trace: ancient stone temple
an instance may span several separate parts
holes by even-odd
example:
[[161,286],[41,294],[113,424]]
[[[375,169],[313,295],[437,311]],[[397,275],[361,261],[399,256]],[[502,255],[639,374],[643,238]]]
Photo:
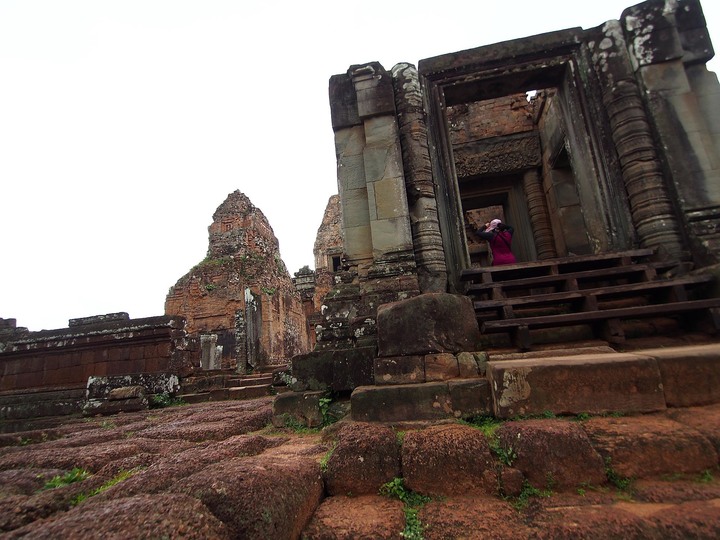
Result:
[[[359,386],[443,381],[470,374],[486,376],[481,339],[465,320],[478,320],[484,341],[492,332],[505,333],[524,351],[530,347],[532,333],[585,321],[592,336],[620,342],[627,329],[622,320],[710,309],[717,325],[718,298],[708,289],[696,295],[687,289],[712,282],[720,251],[720,85],[705,63],[715,55],[698,0],[648,1],[626,9],[619,18],[589,29],[573,28],[421,60],[417,66],[403,62],[388,70],[377,62],[355,65],[329,79],[329,98],[336,149],[344,263],[336,269],[334,287],[324,299],[315,352],[292,359],[295,391],[353,392],[353,416],[364,420]],[[512,250],[519,264],[504,272],[489,265],[487,244],[477,236],[477,227],[495,217],[515,227]],[[483,410],[476,387],[444,383],[424,396],[446,414],[461,414],[454,405],[471,394],[476,401],[465,409]],[[393,395],[383,394],[382,403],[418,401],[426,398],[398,387]],[[705,274],[670,283],[655,279],[701,271]],[[518,314],[530,305],[546,316],[529,319]],[[292,395],[277,399],[277,411],[291,410]],[[656,293],[659,286],[675,287],[678,294]],[[653,290],[641,300],[627,294]]]
[[341,209],[338,195],[332,195],[328,201],[321,224],[318,229],[313,251],[315,263],[315,271],[311,270],[307,265],[294,274],[293,281],[302,299],[308,332],[313,348],[316,344],[315,328],[322,322],[323,301],[335,283],[336,273],[341,270],[343,262],[343,246],[341,222]]
[[165,313],[186,317],[188,334],[199,342],[204,369],[236,368],[240,371],[286,362],[293,356],[309,350],[310,342],[300,297],[280,256],[278,242],[264,214],[241,191],[235,191],[221,204],[213,215],[213,222],[209,227],[209,245],[206,258],[194,267],[171,288],[166,298]]

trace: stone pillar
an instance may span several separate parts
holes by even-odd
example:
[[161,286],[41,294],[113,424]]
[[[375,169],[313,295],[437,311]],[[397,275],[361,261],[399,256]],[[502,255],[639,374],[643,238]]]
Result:
[[260,368],[261,358],[261,345],[260,340],[262,324],[261,298],[246,287],[245,292],[245,313],[246,335],[246,356],[248,364],[253,368]]
[[720,171],[718,125],[720,105],[720,90],[716,76],[707,72],[704,64],[713,57],[714,53],[699,0],[679,0],[675,2],[647,2],[629,8],[623,13],[622,20],[634,73],[641,86],[668,178],[669,189],[673,190],[680,217],[696,262],[705,264],[720,262]]
[[402,157],[400,137],[395,110],[395,101],[391,75],[377,62],[352,66],[345,74],[332,76],[329,91],[332,123],[335,134],[339,192],[342,218],[344,265],[335,275],[335,286],[323,300],[322,322],[316,326],[317,349],[376,347],[375,318],[378,305],[417,295],[419,291]]
[[201,350],[201,366],[203,370],[216,369],[216,352],[217,334],[203,334],[200,336]]
[[642,246],[655,248],[673,258],[683,258],[684,246],[680,224],[664,179],[660,158],[643,103],[642,95],[632,71],[623,34],[618,21],[609,21],[602,28],[596,39],[588,43],[596,73],[600,81],[603,103],[609,116],[613,142],[617,151],[629,200],[633,223]]
[[542,181],[537,169],[530,169],[525,172],[523,176],[523,188],[528,207],[529,216],[532,227],[533,234],[538,260],[548,259],[557,257],[552,229],[550,222],[550,218],[544,193]]
[[342,208],[344,244],[348,265],[357,266],[360,275],[366,275],[374,267],[382,267],[381,274],[387,275],[386,265],[412,259],[412,240],[398,129],[395,114],[394,96],[390,74],[377,63],[350,67],[346,76],[334,76],[330,83],[331,104],[338,168],[338,185]]
[[395,66],[392,70],[405,176],[405,181],[420,292],[447,292],[447,272],[437,209],[437,203],[432,175],[432,167],[428,150],[427,127],[423,106],[422,94],[417,69],[412,64],[402,63]]
[[243,375],[247,373],[247,337],[245,320],[243,311],[240,309],[235,312],[235,347],[236,369],[237,373]]

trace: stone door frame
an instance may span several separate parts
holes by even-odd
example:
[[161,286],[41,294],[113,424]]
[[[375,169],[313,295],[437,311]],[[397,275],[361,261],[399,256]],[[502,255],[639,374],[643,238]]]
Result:
[[[419,71],[428,119],[429,146],[438,202],[438,209],[451,291],[462,292],[462,284],[459,280],[460,271],[470,265],[459,189],[445,113],[446,106],[536,89],[557,88],[564,93],[565,109],[583,117],[573,123],[590,136],[579,143],[578,150],[582,155],[578,160],[585,179],[581,186],[576,174],[576,184],[585,191],[583,202],[587,229],[593,230],[590,251],[595,253],[632,246],[634,239],[629,208],[625,198],[617,195],[623,189],[622,178],[611,141],[602,136],[610,131],[602,105],[592,102],[600,94],[599,83],[590,68],[582,29],[570,29],[429,59],[419,62]],[[562,243],[551,237],[553,228],[539,222],[531,213],[530,220],[537,253],[554,254]],[[530,186],[544,201],[544,213],[548,211],[542,187]]]

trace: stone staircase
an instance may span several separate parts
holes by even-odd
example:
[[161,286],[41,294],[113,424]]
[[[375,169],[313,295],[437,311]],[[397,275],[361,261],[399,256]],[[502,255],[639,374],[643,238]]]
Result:
[[261,372],[245,375],[241,375],[233,370],[208,370],[196,373],[188,377],[183,378],[181,382],[181,389],[177,397],[188,403],[197,403],[211,401],[236,400],[250,399],[280,393],[273,385],[273,377],[272,372]]
[[720,298],[708,296],[715,281],[714,275],[699,273],[678,276],[677,263],[653,261],[654,250],[640,249],[591,256],[568,257],[513,265],[469,269],[462,272],[461,279],[467,283],[466,293],[472,298],[477,319],[483,335],[504,334],[514,346],[521,350],[530,350],[537,342],[568,341],[571,327],[578,331],[580,339],[601,338],[612,344],[625,342],[627,327],[641,319],[674,319],[678,329],[703,330],[714,332],[720,327]]

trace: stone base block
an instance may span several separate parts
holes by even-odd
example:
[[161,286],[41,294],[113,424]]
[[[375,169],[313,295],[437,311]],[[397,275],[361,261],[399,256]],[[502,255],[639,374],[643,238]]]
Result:
[[351,416],[353,420],[369,422],[377,421],[382,422],[410,421],[415,420],[435,420],[453,417],[450,395],[447,383],[439,382],[419,384],[384,386],[369,386],[356,388],[351,395]]
[[376,353],[375,347],[361,347],[361,348],[315,351],[294,357],[291,362],[291,388],[297,392],[323,390],[331,390],[335,392],[341,392],[350,391],[356,387],[373,383],[373,364]]
[[392,357],[376,358],[374,362],[374,378],[375,384],[381,385],[417,384],[426,382],[425,377],[425,364],[423,356],[414,355],[410,356]]
[[272,418],[272,422],[275,427],[285,427],[293,424],[297,424],[309,427],[317,427],[321,426],[323,422],[323,418],[320,406],[320,398],[324,397],[327,393],[319,391],[312,392],[287,392],[279,395],[274,399],[272,410],[273,414]]
[[0,422],[28,420],[43,417],[63,416],[81,413],[85,402],[86,389],[83,387],[58,390],[25,391],[15,394],[3,394],[0,398]]
[[644,413],[665,409],[665,398],[657,361],[648,355],[615,353],[600,356],[590,355],[536,359],[514,360],[488,363],[488,377],[492,386],[494,415],[502,419],[546,413],[565,414],[621,412]]
[[474,378],[472,379],[460,379],[448,381],[448,385],[454,416],[458,418],[468,418],[476,416],[487,416],[492,414],[492,401],[489,382],[484,379]]
[[378,306],[377,316],[378,356],[383,357],[410,355],[420,355],[445,352],[454,353],[478,350],[480,334],[471,300],[466,296],[442,293],[426,293],[409,299]]
[[83,409],[83,414],[87,416],[116,414],[122,412],[135,412],[149,409],[147,397],[144,396],[125,399],[103,400],[88,400]]
[[387,386],[371,386],[358,388],[351,394],[351,415],[353,420],[371,422],[389,422],[444,419],[449,418],[468,418],[474,416],[492,414],[489,384],[485,379],[456,379],[451,381]]
[[661,374],[667,407],[689,407],[720,403],[720,344],[709,344],[709,345],[643,350],[642,354],[656,358]]
[[460,376],[458,359],[452,353],[440,353],[438,354],[429,354],[425,356],[425,377],[428,382],[435,381],[441,381],[456,378]]

